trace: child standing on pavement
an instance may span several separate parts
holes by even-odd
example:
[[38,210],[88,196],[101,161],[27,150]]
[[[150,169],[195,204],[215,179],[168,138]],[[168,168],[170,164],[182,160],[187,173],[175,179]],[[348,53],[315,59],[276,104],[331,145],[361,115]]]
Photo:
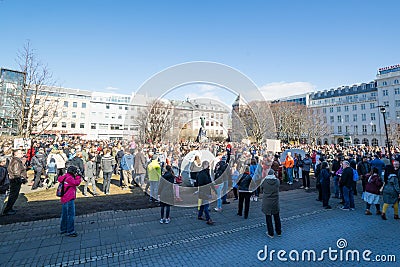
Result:
[[75,237],[78,235],[75,231],[74,225],[75,215],[75,206],[74,201],[76,198],[76,187],[80,185],[81,181],[81,177],[78,169],[74,166],[69,166],[65,175],[58,177],[58,183],[64,183],[64,194],[61,198],[62,207],[61,222],[60,229],[60,233],[71,237]]

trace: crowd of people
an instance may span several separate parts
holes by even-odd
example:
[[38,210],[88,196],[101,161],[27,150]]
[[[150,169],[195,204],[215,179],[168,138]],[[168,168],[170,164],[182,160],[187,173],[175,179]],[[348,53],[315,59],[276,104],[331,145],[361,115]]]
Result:
[[[134,141],[114,141],[49,138],[33,139],[29,147],[14,147],[13,140],[3,140],[0,144],[0,210],[3,215],[12,215],[16,213],[13,207],[18,197],[22,184],[29,183],[33,191],[41,187],[50,188],[59,184],[65,184],[65,194],[61,197],[62,213],[61,232],[76,237],[72,219],[75,213],[75,207],[73,202],[76,197],[76,187],[83,183],[82,193],[84,197],[100,195],[96,180],[103,179],[101,193],[109,196],[112,175],[119,175],[119,185],[122,191],[134,186],[142,188],[149,196],[149,201],[160,205],[161,211],[160,223],[171,223],[170,206],[182,200],[180,194],[183,172],[181,166],[184,159],[191,151],[202,150],[209,151],[215,158],[211,160],[203,159],[197,155],[190,161],[190,179],[197,189],[198,203],[198,220],[205,220],[208,225],[214,224],[210,215],[212,195],[217,197],[215,212],[222,212],[224,204],[230,204],[227,198],[229,191],[233,191],[233,201],[238,201],[237,215],[248,219],[251,201],[257,201],[262,192],[262,210],[266,217],[268,237],[274,237],[273,216],[275,224],[275,234],[282,235],[279,213],[279,186],[283,181],[292,186],[302,180],[301,189],[310,190],[310,172],[314,173],[318,195],[317,200],[322,202],[323,208],[330,209],[331,187],[333,191],[333,197],[338,198],[343,205],[341,209],[347,211],[355,209],[354,196],[358,194],[357,183],[362,185],[362,197],[366,204],[365,215],[372,215],[371,206],[375,205],[376,211],[385,221],[388,207],[392,205],[394,209],[394,218],[398,219],[398,200],[400,196],[399,181],[399,167],[400,151],[397,147],[392,150],[392,159],[384,149],[378,147],[326,145],[320,146],[283,144],[280,150],[286,154],[283,161],[279,152],[272,154],[265,145],[217,142],[205,143],[188,142],[176,143],[141,144]],[[33,181],[28,180],[27,170],[33,170]],[[381,195],[384,203],[381,210]]]

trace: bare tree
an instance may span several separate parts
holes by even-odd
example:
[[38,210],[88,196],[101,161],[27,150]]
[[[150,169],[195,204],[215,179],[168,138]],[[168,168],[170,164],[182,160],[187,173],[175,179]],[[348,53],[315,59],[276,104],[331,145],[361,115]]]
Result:
[[173,106],[168,102],[163,101],[158,99],[153,101],[149,103],[146,109],[140,111],[138,116],[139,132],[139,137],[143,143],[149,141],[154,143],[158,142],[163,141],[167,134],[171,129],[173,125]]
[[316,140],[322,138],[330,133],[330,129],[325,116],[317,109],[310,108],[300,104],[291,102],[278,102],[272,104],[271,107],[275,119],[278,139],[288,142],[294,141],[295,142],[300,142],[300,140],[307,140],[308,143],[315,143]]
[[24,137],[30,137],[34,132],[35,129],[39,134],[50,128],[54,119],[58,117],[60,110],[60,98],[56,88],[52,87],[54,84],[52,76],[47,67],[40,62],[37,57],[29,42],[27,42],[23,49],[17,54],[17,59],[21,72],[25,73],[25,81],[22,88],[15,88],[15,89],[11,98],[12,104],[12,112],[15,118],[17,118],[17,134]]
[[257,143],[260,143],[270,138],[275,138],[276,134],[275,124],[273,116],[270,108],[270,104],[265,101],[253,101],[241,107],[236,115],[243,127],[244,133],[248,138]]

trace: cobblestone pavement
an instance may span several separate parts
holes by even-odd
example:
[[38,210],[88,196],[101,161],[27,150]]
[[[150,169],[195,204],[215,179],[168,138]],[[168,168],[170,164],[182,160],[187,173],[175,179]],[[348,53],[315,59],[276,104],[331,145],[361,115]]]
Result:
[[[395,255],[397,262],[400,261],[399,244],[400,222],[393,219],[393,209],[388,211],[388,220],[384,221],[377,215],[368,216],[364,215],[364,204],[358,195],[356,199],[356,211],[343,211],[338,208],[337,199],[331,199],[332,210],[322,209],[321,202],[315,201],[316,192],[308,193],[302,190],[281,192],[281,214],[283,229],[282,236],[271,239],[266,236],[264,216],[261,212],[261,202],[251,202],[250,214],[247,220],[237,216],[237,202],[231,200],[231,204],[225,205],[222,212],[212,212],[211,217],[216,222],[214,226],[207,226],[204,221],[196,220],[196,208],[171,208],[171,224],[159,224],[159,208],[127,211],[108,211],[76,217],[76,229],[79,234],[76,238],[66,237],[59,235],[59,219],[53,219],[0,226],[0,266],[244,266],[275,266],[287,264],[294,266],[400,266],[394,262],[384,263],[372,262],[376,255]],[[348,250],[360,250],[360,262],[345,261]],[[319,261],[322,250],[336,250],[331,256],[339,256],[337,261],[330,260],[328,253],[323,254],[325,260]],[[315,250],[317,261],[310,263],[308,260],[309,250]],[[371,262],[364,261],[362,256],[363,250],[371,250],[372,254],[368,256]],[[262,258],[266,254],[258,252],[266,246],[268,250],[265,261],[258,260],[257,253]],[[278,250],[286,250],[286,255],[279,254],[289,262],[284,263],[278,259]],[[289,259],[296,256],[295,252],[290,250],[298,250],[300,262]],[[271,261],[270,253],[273,249],[274,253]],[[77,206],[77,210],[85,207]]]

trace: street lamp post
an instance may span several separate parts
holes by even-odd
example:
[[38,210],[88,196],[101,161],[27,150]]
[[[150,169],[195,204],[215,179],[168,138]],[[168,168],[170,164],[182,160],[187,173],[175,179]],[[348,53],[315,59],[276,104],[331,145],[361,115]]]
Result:
[[384,122],[386,138],[387,147],[389,155],[390,164],[392,165],[392,154],[391,152],[389,140],[387,127],[386,120],[386,106],[377,106],[380,110],[381,114],[382,112]]

